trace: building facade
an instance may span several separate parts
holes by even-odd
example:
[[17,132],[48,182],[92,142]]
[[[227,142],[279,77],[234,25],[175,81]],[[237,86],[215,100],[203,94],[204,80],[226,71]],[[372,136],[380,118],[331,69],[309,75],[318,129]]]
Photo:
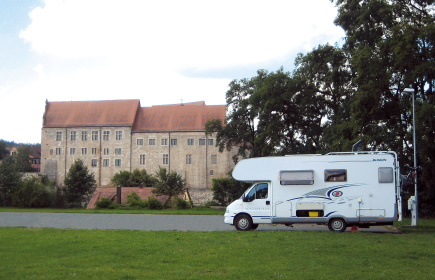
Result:
[[214,136],[205,134],[205,124],[208,120],[215,119],[225,120],[226,109],[224,105],[207,106],[204,102],[146,107],[141,107],[139,100],[113,100],[109,101],[47,102],[43,121],[41,145],[41,174],[47,174],[60,187],[70,167],[76,159],[82,159],[94,175],[98,186],[109,186],[113,175],[121,170],[132,171],[136,169],[144,169],[150,174],[155,174],[161,166],[170,171],[175,171],[183,177],[189,190],[198,189],[210,189],[212,178],[227,177],[230,170],[235,166],[232,159],[234,152],[227,151],[219,153]]

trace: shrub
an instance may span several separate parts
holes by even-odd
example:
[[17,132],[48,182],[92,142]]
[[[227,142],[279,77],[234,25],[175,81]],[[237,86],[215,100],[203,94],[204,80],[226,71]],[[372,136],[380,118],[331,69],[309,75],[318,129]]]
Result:
[[138,194],[139,193],[133,192],[127,196],[127,205],[128,207],[139,208],[143,208],[144,206],[144,204],[142,200]]
[[174,197],[172,203],[172,207],[180,210],[182,209],[186,209],[191,208],[191,203],[190,203],[187,201],[178,197]]
[[112,204],[113,204],[111,200],[109,198],[105,197],[104,197],[100,199],[95,203],[97,204],[95,204],[97,208],[106,209],[107,209],[111,208]]
[[153,197],[148,197],[147,202],[147,208],[153,210],[159,210],[163,209],[163,205],[157,198]]
[[27,178],[22,180],[20,184],[16,190],[13,194],[12,200],[14,205],[20,207],[33,207],[38,208],[45,207],[49,207],[53,205],[55,195],[54,188],[43,185],[38,178]]

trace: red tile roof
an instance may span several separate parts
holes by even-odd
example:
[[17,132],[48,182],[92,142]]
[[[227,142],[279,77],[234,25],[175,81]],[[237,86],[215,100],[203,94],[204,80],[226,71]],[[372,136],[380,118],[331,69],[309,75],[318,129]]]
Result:
[[43,123],[43,127],[82,127],[105,126],[121,126],[132,127],[133,132],[166,131],[204,131],[206,121],[213,119],[218,119],[225,120],[226,112],[226,105],[217,105],[207,106],[204,101],[182,104],[166,105],[162,105],[140,108],[140,100],[112,100],[110,101],[85,101],[63,102],[47,102]]
[[137,110],[140,106],[140,100],[110,100],[108,101],[83,101],[61,102],[47,102],[43,122],[43,127],[57,127],[100,126],[132,126],[134,121]]
[[213,119],[218,119],[225,120],[226,112],[226,105],[218,105],[206,106],[205,103],[198,102],[194,103],[173,105],[164,105],[149,107],[144,107],[139,109],[133,129],[133,132],[165,131],[204,131],[206,122]]

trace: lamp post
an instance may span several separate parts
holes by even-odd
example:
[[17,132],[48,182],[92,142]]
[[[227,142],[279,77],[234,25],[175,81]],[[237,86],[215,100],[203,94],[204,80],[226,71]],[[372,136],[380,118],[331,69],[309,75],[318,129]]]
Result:
[[413,139],[414,161],[414,171],[415,173],[413,175],[415,191],[414,192],[414,198],[411,197],[411,203],[412,205],[410,211],[411,209],[411,226],[417,226],[418,220],[418,197],[417,178],[418,180],[417,173],[418,175],[417,168],[417,156],[416,127],[416,123],[415,102],[415,90],[410,88],[405,88],[403,92],[404,93],[411,93],[412,95],[412,103],[413,125]]

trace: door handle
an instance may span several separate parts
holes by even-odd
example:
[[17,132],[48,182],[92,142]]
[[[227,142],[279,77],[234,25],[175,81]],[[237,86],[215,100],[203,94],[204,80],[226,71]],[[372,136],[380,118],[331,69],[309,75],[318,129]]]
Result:
[[266,205],[270,205],[270,201],[266,201]]

